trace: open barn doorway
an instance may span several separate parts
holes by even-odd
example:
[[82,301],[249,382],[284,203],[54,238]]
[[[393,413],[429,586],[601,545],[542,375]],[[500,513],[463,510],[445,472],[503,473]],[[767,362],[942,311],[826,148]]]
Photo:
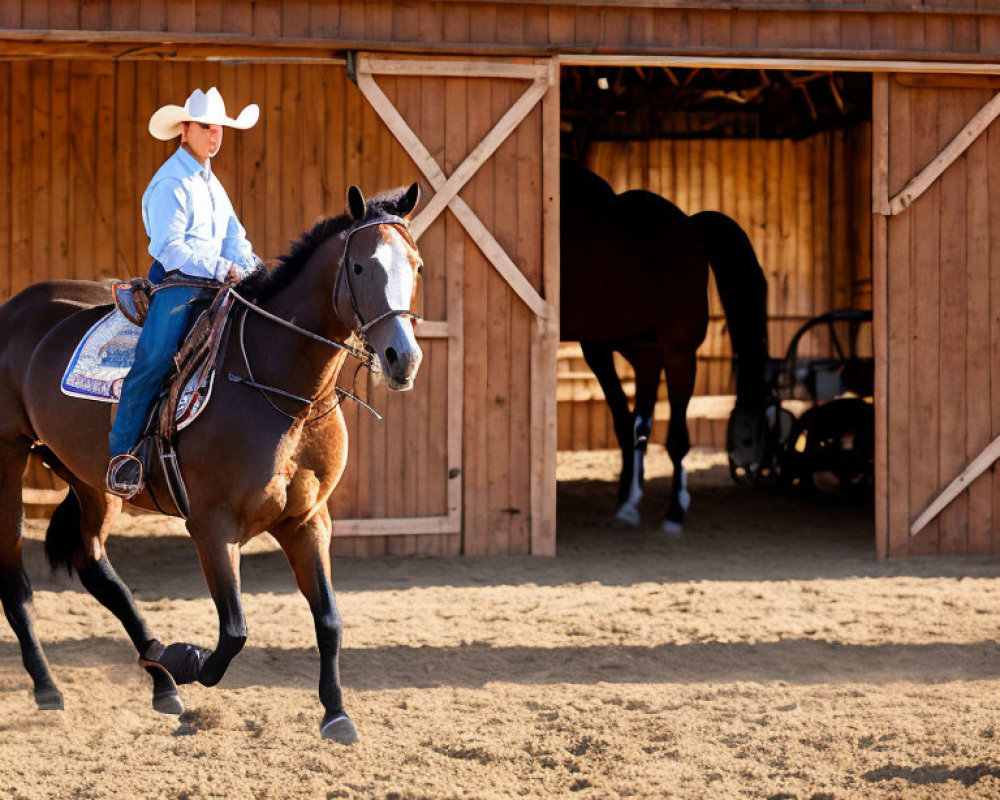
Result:
[[[788,434],[786,467],[795,462],[794,486],[776,489],[771,475],[765,490],[734,482],[727,450],[727,427],[737,391],[732,348],[723,303],[710,276],[708,333],[698,352],[694,393],[687,415],[692,451],[685,460],[692,503],[684,530],[690,539],[735,523],[754,540],[759,536],[815,536],[818,516],[831,525],[830,541],[848,539],[870,554],[873,537],[873,378],[871,212],[871,74],[841,72],[583,63],[563,66],[561,78],[561,155],[603,177],[616,193],[643,189],[668,199],[687,215],[716,210],[733,219],[748,236],[767,281],[768,382],[777,397]],[[558,410],[560,547],[583,526],[609,523],[622,499],[618,479],[622,459],[604,394],[576,342],[562,342],[558,355]],[[640,524],[633,535],[644,539],[658,535],[669,502],[671,466],[664,447],[670,416],[665,383],[660,384],[650,437]],[[840,402],[851,421],[823,439],[823,414],[810,409]],[[628,360],[616,353],[614,364],[629,402],[634,402],[636,379]],[[846,451],[855,470],[828,469],[833,463],[815,452],[815,443],[838,448],[837,464]],[[575,266],[564,258],[561,267],[564,286]]]

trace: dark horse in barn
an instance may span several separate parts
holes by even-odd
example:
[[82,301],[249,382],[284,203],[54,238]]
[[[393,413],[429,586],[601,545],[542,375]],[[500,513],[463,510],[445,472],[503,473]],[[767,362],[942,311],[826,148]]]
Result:
[[[345,468],[348,442],[336,379],[346,359],[353,356],[382,373],[389,389],[410,389],[421,360],[410,313],[421,263],[407,222],[420,194],[416,183],[408,189],[365,200],[356,186],[348,192],[350,214],[324,220],[304,234],[276,269],[237,287],[228,345],[223,343],[213,398],[199,418],[177,438],[177,452],[189,498],[188,526],[221,623],[217,646],[212,651],[184,643],[160,645],[141,617],[132,596],[108,560],[104,543],[123,502],[103,489],[111,418],[106,404],[70,397],[60,391],[61,375],[82,336],[111,309],[109,284],[80,281],[52,281],[31,286],[0,306],[0,600],[14,632],[40,709],[62,709],[63,701],[33,628],[30,586],[22,565],[22,475],[33,447],[72,488],[51,519],[45,542],[50,561],[76,570],[85,588],[120,620],[153,681],[153,707],[165,713],[181,713],[176,683],[217,684],[248,638],[239,579],[240,546],[268,530],[282,547],[313,614],[320,659],[319,695],[324,708],[321,736],[349,744],[357,739],[356,727],[345,713],[338,664],[343,628],[330,583],[331,520],[327,503]],[[152,510],[165,495],[163,476],[154,469],[133,504]]]
[[[695,383],[697,349],[705,339],[708,321],[708,270],[711,265],[721,297],[736,360],[737,399],[728,434],[731,460],[749,470],[757,470],[766,445],[767,411],[772,399],[765,377],[768,354],[766,318],[766,280],[749,239],[736,222],[722,213],[708,211],[689,216],[659,194],[638,190],[616,194],[607,182],[578,164],[564,159],[561,164],[561,340],[580,342],[584,357],[601,385],[613,417],[616,436],[622,452],[618,517],[631,524],[640,523],[638,504],[643,490],[643,465],[661,373],[666,375],[670,413],[666,448],[673,465],[672,491],[663,529],[671,534],[681,531],[690,500],[682,461],[690,447],[686,416]],[[613,363],[613,352],[622,353],[635,370],[635,404],[631,410]]]

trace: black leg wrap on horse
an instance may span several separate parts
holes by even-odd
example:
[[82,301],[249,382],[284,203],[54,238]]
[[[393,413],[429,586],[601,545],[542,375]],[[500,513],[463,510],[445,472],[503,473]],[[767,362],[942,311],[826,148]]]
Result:
[[212,651],[190,644],[177,642],[166,646],[157,660],[170,674],[178,684],[192,683],[199,680],[202,669]]

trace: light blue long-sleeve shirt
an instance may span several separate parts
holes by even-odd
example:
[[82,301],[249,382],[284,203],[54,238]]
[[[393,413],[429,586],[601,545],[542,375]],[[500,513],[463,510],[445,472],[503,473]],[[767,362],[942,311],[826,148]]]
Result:
[[244,271],[255,263],[251,245],[224,189],[211,170],[210,164],[204,167],[180,146],[154,175],[142,198],[143,221],[150,240],[149,252],[168,272],[179,271],[187,275],[224,281],[233,265]]

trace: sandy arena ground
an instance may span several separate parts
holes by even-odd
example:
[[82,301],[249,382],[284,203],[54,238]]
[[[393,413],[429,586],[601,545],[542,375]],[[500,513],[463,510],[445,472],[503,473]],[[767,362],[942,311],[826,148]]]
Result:
[[[51,574],[41,558],[42,522],[28,522],[26,552],[36,591],[37,625],[67,704],[66,712],[36,712],[10,628],[0,624],[0,799],[164,798],[168,800],[318,798],[762,798],[792,800],[1000,798],[1000,602],[1000,560],[952,558],[877,563],[870,510],[759,494],[732,485],[719,453],[694,452],[690,458],[693,507],[684,537],[668,539],[657,528],[665,503],[666,456],[659,448],[650,454],[649,523],[634,532],[611,524],[616,454],[560,455],[559,558],[338,560],[335,587],[347,628],[342,665],[348,707],[363,739],[351,749],[318,738],[317,660],[311,619],[281,553],[263,541],[242,562],[250,640],[219,688],[181,687],[188,710],[180,720],[152,712],[148,682],[118,624],[70,577]],[[215,643],[216,619],[193,548],[175,522],[133,516],[111,538],[110,553],[160,639]]]

